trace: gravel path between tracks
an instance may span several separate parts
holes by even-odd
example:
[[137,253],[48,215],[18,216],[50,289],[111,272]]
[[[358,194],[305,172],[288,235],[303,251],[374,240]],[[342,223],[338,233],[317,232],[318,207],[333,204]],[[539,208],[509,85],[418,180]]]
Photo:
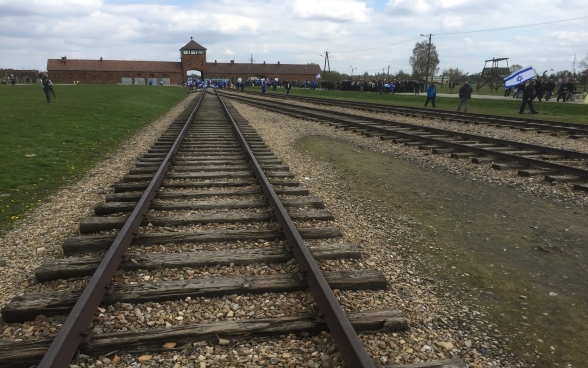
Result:
[[[366,337],[366,345],[370,351],[379,353],[386,361],[406,364],[421,361],[432,349],[436,354],[432,358],[461,358],[469,362],[471,367],[504,367],[525,366],[508,352],[501,334],[485,320],[483,310],[477,305],[439,295],[434,283],[419,275],[419,268],[423,267],[418,260],[418,255],[404,251],[419,235],[414,232],[410,223],[402,220],[402,213],[380,214],[371,203],[360,203],[346,194],[344,187],[345,178],[325,162],[318,162],[294,148],[295,143],[304,136],[320,135],[351,143],[377,152],[381,152],[426,164],[433,160],[433,165],[479,180],[488,180],[487,169],[472,170],[472,164],[447,158],[441,155],[425,156],[423,151],[374,138],[366,138],[354,133],[261,110],[233,101],[232,103],[260,134],[266,143],[291,169],[311,191],[311,195],[318,195],[335,217],[335,223],[343,233],[345,241],[354,241],[360,248],[365,256],[357,266],[368,268],[376,268],[383,272],[389,281],[389,290],[382,293],[365,293],[361,302],[354,298],[362,295],[349,295],[349,301],[339,298],[347,311],[349,303],[360,303],[373,308],[380,302],[390,306],[389,301],[407,314],[411,327],[407,333],[390,335],[380,334]],[[510,181],[518,178],[503,178],[504,172],[498,172],[499,176],[490,180]],[[457,321],[466,322],[470,330],[459,327]],[[542,184],[526,184],[533,188]],[[480,350],[491,353],[482,356]]]
[[[79,225],[82,219],[92,214],[95,205],[103,201],[107,193],[112,192],[111,185],[116,182],[134,166],[139,156],[152,146],[155,141],[186,108],[197,95],[190,95],[154,122],[143,128],[133,137],[125,142],[105,160],[91,170],[79,181],[61,190],[28,215],[26,219],[0,240],[0,271],[3,277],[3,286],[0,292],[0,306],[4,306],[12,297],[34,292],[35,286],[34,270],[46,259],[63,258],[62,245],[67,237],[77,234]],[[57,283],[60,290],[77,288],[80,284],[70,285],[66,281]],[[10,338],[11,332],[2,334],[3,339]],[[6,327],[3,321],[0,325],[0,331],[5,331]]]

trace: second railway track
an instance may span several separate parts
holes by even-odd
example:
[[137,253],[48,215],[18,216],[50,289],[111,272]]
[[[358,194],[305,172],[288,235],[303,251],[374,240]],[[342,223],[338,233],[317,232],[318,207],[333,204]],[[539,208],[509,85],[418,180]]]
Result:
[[[23,329],[61,329],[56,338],[0,342],[0,365],[8,367],[51,366],[67,366],[75,352],[93,356],[117,353],[149,354],[169,350],[191,349],[198,342],[213,340],[222,345],[231,340],[302,333],[311,334],[330,329],[344,361],[351,367],[376,366],[355,333],[406,331],[408,323],[400,310],[393,308],[347,311],[346,318],[331,290],[384,290],[388,282],[379,270],[348,267],[321,272],[314,260],[361,258],[361,251],[353,244],[345,242],[320,198],[311,197],[248,124],[231,108],[225,109],[220,99],[208,92],[167,131],[106,199],[105,203],[96,206],[96,216],[85,219],[80,226],[80,235],[71,237],[62,246],[66,258],[46,261],[35,273],[39,283],[54,283],[60,280],[87,278],[81,284],[85,289],[54,291],[16,297],[1,309],[4,323],[24,324]],[[462,361],[430,362],[429,367],[466,366]],[[361,298],[361,293],[350,293],[347,298]],[[103,266],[110,256],[115,266]],[[313,361],[310,352],[304,359]],[[185,137],[175,141],[179,133]],[[86,295],[94,287],[95,294]]]
[[378,136],[382,139],[430,150],[436,154],[450,154],[455,158],[471,158],[474,163],[492,163],[494,168],[499,170],[512,169],[518,170],[520,176],[532,176],[543,175],[548,182],[573,182],[575,189],[588,191],[588,153],[568,150],[460,132],[419,125],[367,117],[357,114],[353,114],[317,108],[305,107],[283,103],[273,100],[254,98],[230,92],[227,96],[247,104],[296,117],[333,125],[338,128],[348,129],[370,136]]

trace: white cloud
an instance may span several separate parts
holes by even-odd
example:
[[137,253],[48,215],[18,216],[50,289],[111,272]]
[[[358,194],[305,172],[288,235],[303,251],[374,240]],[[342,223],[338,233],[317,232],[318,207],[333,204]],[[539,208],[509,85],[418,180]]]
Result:
[[288,8],[292,12],[292,16],[296,17],[309,19],[316,18],[329,19],[333,21],[348,21],[357,22],[364,21],[367,16],[367,9],[365,3],[352,0],[295,0],[289,3]]

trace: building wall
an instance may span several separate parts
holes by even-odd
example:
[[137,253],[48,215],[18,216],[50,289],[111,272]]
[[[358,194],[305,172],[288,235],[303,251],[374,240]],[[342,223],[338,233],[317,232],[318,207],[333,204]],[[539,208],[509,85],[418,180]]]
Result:
[[225,73],[209,73],[207,77],[213,79],[223,79],[227,78],[234,82],[238,80],[239,76],[244,82],[250,78],[265,78],[271,80],[277,78],[281,81],[311,81],[316,80],[316,74],[278,74],[274,73],[269,73],[264,75],[254,74]]
[[163,72],[150,73],[140,72],[142,73],[119,72],[101,72],[77,70],[78,71],[66,70],[49,70],[48,73],[49,79],[54,83],[74,83],[75,80],[79,83],[98,84],[115,84],[122,83],[122,78],[143,78],[147,79],[152,78],[170,78],[170,84],[175,85],[178,81],[182,83],[183,77],[182,73],[176,72],[163,73]]

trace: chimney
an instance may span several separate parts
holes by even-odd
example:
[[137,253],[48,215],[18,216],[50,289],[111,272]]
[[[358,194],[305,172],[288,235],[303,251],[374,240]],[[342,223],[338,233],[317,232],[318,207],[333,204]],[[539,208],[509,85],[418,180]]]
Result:
[[277,62],[278,68],[280,65],[280,61]]
[[267,65],[266,64],[265,60],[263,63],[263,66]]
[[230,63],[231,67],[235,66],[234,65],[234,60],[231,60]]
[[66,58],[67,60],[66,56],[63,56],[61,59],[64,65],[65,63],[66,65]]
[[104,61],[103,60],[102,56],[101,58],[100,56],[100,62]]
[[216,67],[217,64],[217,60],[216,59],[214,63]]

